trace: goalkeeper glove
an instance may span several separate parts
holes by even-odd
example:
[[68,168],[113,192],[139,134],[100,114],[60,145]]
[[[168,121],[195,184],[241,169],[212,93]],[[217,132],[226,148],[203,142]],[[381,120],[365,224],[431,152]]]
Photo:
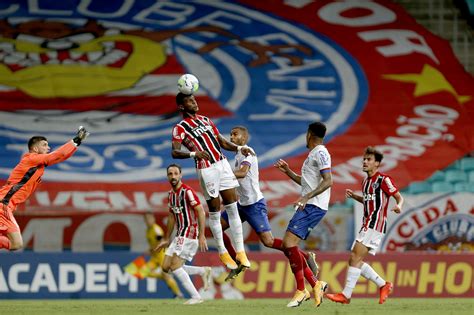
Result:
[[77,132],[76,137],[73,138],[73,142],[78,146],[82,143],[82,141],[86,139],[90,134],[83,126],[80,126]]

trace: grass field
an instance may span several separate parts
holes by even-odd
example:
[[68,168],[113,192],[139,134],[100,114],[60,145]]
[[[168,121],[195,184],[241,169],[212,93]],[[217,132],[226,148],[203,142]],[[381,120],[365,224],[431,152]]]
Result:
[[326,300],[318,309],[314,307],[311,300],[299,307],[290,309],[285,307],[288,301],[281,299],[221,300],[206,301],[201,305],[188,306],[182,305],[183,300],[158,299],[154,300],[123,299],[119,300],[0,300],[0,314],[32,314],[36,315],[43,314],[53,315],[58,314],[96,314],[100,315],[145,314],[194,315],[260,315],[317,314],[374,314],[391,315],[424,314],[446,315],[450,314],[461,315],[474,314],[474,299],[411,299],[391,298],[383,305],[378,305],[376,299],[353,299],[350,305],[340,305]]

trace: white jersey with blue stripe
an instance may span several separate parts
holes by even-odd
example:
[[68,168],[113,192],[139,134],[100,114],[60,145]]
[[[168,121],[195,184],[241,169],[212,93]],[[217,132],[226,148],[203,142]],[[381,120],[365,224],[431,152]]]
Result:
[[[322,180],[321,172],[322,173],[331,171],[331,157],[327,149],[324,145],[318,145],[311,150],[301,169],[301,179],[302,195],[305,195],[316,189]],[[328,208],[330,197],[330,187],[322,193],[308,200],[307,204],[312,204],[324,210],[328,210]]]
[[247,174],[244,178],[238,178],[239,183],[240,187],[237,187],[237,192],[239,196],[239,204],[243,206],[251,205],[255,203],[264,197],[260,189],[259,184],[259,174],[258,161],[257,156],[250,155],[246,156],[239,152],[235,156],[235,166],[234,170],[240,169],[244,165],[249,165],[249,170]]

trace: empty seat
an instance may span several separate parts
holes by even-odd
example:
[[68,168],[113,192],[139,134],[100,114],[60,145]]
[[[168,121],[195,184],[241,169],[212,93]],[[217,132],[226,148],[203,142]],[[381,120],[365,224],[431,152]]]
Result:
[[428,180],[428,181],[433,182],[440,181],[444,181],[445,175],[443,171],[437,171],[435,172],[434,172]]
[[432,190],[431,186],[428,182],[425,181],[421,182],[412,182],[408,188],[408,192],[412,194],[414,194],[432,192]]
[[455,161],[451,164],[444,169],[446,170],[459,170],[461,168],[460,161],[461,160],[457,160]]
[[460,165],[461,170],[465,171],[466,172],[474,170],[474,157],[466,157],[461,160]]
[[463,182],[468,181],[468,177],[466,172],[459,170],[447,170],[445,173],[445,181],[453,183],[459,182]]
[[470,183],[474,183],[474,171],[470,171],[472,172],[469,172],[469,181]]
[[433,183],[432,184],[432,191],[435,192],[440,192],[445,193],[454,192],[454,189],[453,184],[452,184],[448,182],[435,182]]
[[457,192],[470,192],[474,193],[474,183],[463,182],[459,182],[454,185],[454,191]]

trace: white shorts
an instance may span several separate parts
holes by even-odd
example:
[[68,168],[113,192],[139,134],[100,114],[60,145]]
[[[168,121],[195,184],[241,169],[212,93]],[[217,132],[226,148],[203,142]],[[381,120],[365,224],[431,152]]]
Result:
[[197,170],[199,180],[202,191],[206,200],[218,197],[220,191],[221,191],[237,187],[239,186],[237,179],[235,176],[227,159],[223,159],[213,164],[207,168]]
[[179,236],[174,238],[172,242],[164,254],[171,257],[175,254],[179,257],[188,261],[192,261],[192,260],[196,253],[198,248],[199,244],[197,239],[191,239]]
[[366,230],[362,228],[359,233],[352,245],[351,250],[352,250],[355,245],[356,241],[358,241],[369,249],[368,253],[374,256],[379,247],[381,242],[384,235],[384,234],[378,231],[371,229],[370,228]]

